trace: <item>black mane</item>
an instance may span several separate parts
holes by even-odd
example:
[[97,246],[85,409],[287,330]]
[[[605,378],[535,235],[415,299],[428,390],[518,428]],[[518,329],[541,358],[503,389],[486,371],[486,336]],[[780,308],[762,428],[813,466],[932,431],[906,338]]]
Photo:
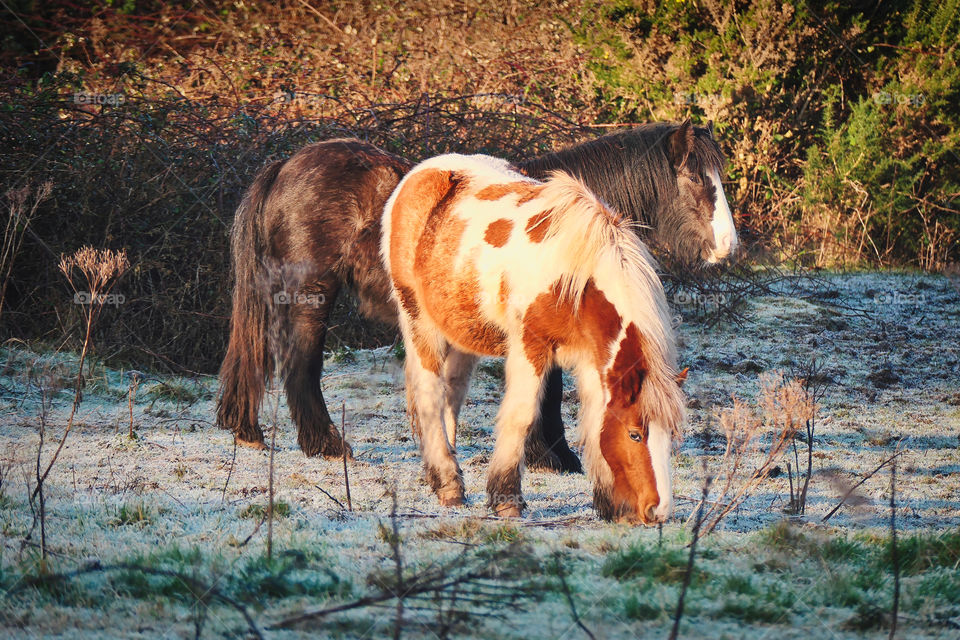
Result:
[[[670,136],[681,126],[673,123],[650,123],[605,136],[519,163],[519,168],[532,177],[542,179],[547,172],[560,169],[576,176],[607,204],[622,215],[628,216],[645,225],[655,226],[676,196],[676,174],[668,156]],[[706,172],[715,167],[722,176],[724,159],[721,152],[707,127],[694,127],[694,148],[687,161],[690,170],[704,177]]]

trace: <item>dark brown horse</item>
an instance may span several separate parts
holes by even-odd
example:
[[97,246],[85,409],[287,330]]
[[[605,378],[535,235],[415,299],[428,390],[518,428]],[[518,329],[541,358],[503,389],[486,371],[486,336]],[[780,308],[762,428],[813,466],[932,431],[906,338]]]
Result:
[[[341,456],[342,440],[330,418],[320,387],[328,317],[339,292],[346,287],[356,295],[365,316],[396,325],[398,312],[390,300],[390,284],[379,255],[381,213],[388,198],[413,163],[358,140],[333,140],[309,145],[290,158],[269,165],[259,172],[237,211],[231,236],[234,282],[230,340],[220,374],[217,424],[233,431],[240,444],[263,447],[263,434],[257,422],[266,380],[274,368],[267,348],[268,298],[261,289],[265,262],[309,264],[311,270],[300,286],[278,309],[285,313],[291,344],[283,382],[301,448],[306,455]],[[738,240],[722,188],[723,160],[710,128],[693,127],[688,120],[682,124],[660,123],[640,126],[517,164],[519,171],[538,179],[559,168],[580,179],[610,207],[642,224],[639,231],[648,243],[688,263],[719,261],[734,251]],[[558,368],[549,373],[538,422],[531,430],[525,454],[528,467],[577,472],[583,469],[566,442],[561,415],[562,379]]]

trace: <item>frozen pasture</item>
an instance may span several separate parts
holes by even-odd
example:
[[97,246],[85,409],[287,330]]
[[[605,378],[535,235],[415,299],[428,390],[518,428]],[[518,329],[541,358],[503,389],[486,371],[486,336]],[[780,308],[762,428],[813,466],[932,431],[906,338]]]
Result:
[[[52,454],[69,414],[77,356],[44,352],[9,343],[0,354],[0,471],[0,629],[4,638],[148,638],[217,637],[297,637],[393,638],[399,615],[403,638],[588,638],[667,637],[686,571],[691,518],[707,473],[720,475],[724,438],[714,414],[731,403],[731,393],[750,402],[760,373],[776,370],[799,377],[816,358],[822,387],[813,450],[814,469],[805,515],[788,514],[790,454],[699,546],[679,634],[688,638],[886,638],[895,581],[889,554],[890,476],[886,468],[867,480],[834,516],[822,522],[844,491],[900,448],[896,492],[900,587],[898,638],[958,638],[960,632],[960,291],[948,278],[927,275],[858,273],[824,275],[800,287],[747,299],[738,309],[743,321],[710,323],[709,298],[677,295],[682,365],[689,366],[687,435],[675,452],[676,515],[661,531],[601,522],[591,510],[592,489],[584,476],[528,472],[522,483],[529,510],[520,521],[492,519],[485,506],[484,484],[503,372],[496,360],[480,363],[462,415],[457,450],[467,485],[468,505],[442,510],[423,482],[418,452],[405,412],[402,366],[390,348],[332,353],[322,383],[332,416],[342,416],[356,458],[348,464],[351,506],[348,510],[342,461],[304,458],[280,396],[274,462],[276,502],[271,560],[266,555],[269,453],[233,446],[232,436],[212,425],[216,380],[147,374],[136,393],[131,427],[128,372],[94,364],[77,420],[45,489],[47,559],[39,559],[40,534],[27,496],[35,483],[41,388],[57,390],[47,422],[44,460]],[[303,622],[282,624],[298,614],[351,603],[395,589],[398,557],[402,585],[412,585],[435,568],[455,578],[478,566],[483,578],[412,595],[402,602],[389,597]],[[567,386],[564,413],[572,441],[577,403],[572,384]],[[260,413],[265,429],[273,422],[274,394]]]

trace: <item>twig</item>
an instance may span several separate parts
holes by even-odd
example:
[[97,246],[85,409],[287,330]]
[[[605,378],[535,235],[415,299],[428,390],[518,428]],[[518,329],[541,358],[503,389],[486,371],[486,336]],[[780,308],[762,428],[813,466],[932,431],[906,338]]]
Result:
[[345,426],[345,401],[342,402],[341,421],[342,453],[343,453],[342,460],[343,461],[344,477],[346,491],[347,507],[349,511],[353,511],[352,506],[347,461],[347,446]]
[[396,516],[397,508],[397,501],[396,486],[391,493],[392,502],[391,511],[391,530],[390,545],[393,557],[396,586],[395,592],[397,597],[394,625],[394,640],[400,640],[403,625],[404,603],[404,597],[407,591],[403,576],[403,562],[400,543],[399,522]]
[[137,391],[141,378],[139,372],[132,372],[131,376],[131,380],[128,392],[129,424],[129,436],[132,440],[134,437],[134,417],[133,413],[135,400]]
[[[276,415],[275,414],[272,423],[269,460],[268,499],[267,519],[268,523],[267,542],[267,559],[272,561],[272,548],[274,505],[274,466],[275,442],[277,427]],[[279,396],[276,400],[276,405],[279,405]]]
[[707,473],[706,463],[704,460],[703,470],[705,474],[701,505],[698,509],[692,533],[693,537],[691,542],[687,565],[683,583],[678,601],[673,626],[668,640],[676,640],[678,636],[680,622],[683,613],[685,597],[687,591],[691,580],[695,559],[695,551],[699,536],[700,528],[703,521],[703,504],[706,502],[712,480],[712,476]]
[[836,511],[840,509],[848,498],[853,494],[856,489],[882,469],[885,466],[904,452],[899,450],[884,461],[849,489],[843,496],[839,503],[828,513],[822,518],[821,522],[825,522],[836,513]]
[[560,556],[558,552],[554,557],[557,574],[560,580],[561,586],[571,612],[571,616],[575,624],[592,640],[596,640],[594,635],[585,625],[582,621],[577,611],[572,595],[565,577],[565,571],[560,560]]
[[335,503],[336,503],[341,510],[346,510],[346,507],[338,500],[328,492],[324,489],[318,485],[313,486],[320,491],[329,498]]
[[894,640],[897,627],[900,592],[900,572],[897,542],[896,513],[896,461],[895,456],[891,459],[890,484],[890,517],[891,539],[891,559],[893,567],[894,577],[894,590],[891,614],[891,626],[889,636],[889,640]]
[[792,514],[797,512],[795,499],[794,494],[794,488],[791,462],[787,462],[787,467],[789,484],[790,498],[790,509]]
[[23,580],[9,589],[7,595],[22,588],[39,584],[66,580],[83,575],[94,573],[117,571],[137,571],[147,575],[151,575],[174,578],[182,581],[201,602],[205,602],[208,597],[212,597],[232,607],[242,615],[246,622],[250,633],[258,639],[263,640],[263,636],[246,607],[241,603],[228,596],[211,585],[206,584],[190,575],[174,571],[152,568],[130,563],[121,563],[109,565],[94,564],[74,571],[56,574],[48,574]]
[[234,469],[236,457],[237,449],[237,441],[235,437],[233,440],[233,449],[232,456],[228,473],[222,492],[221,499],[221,505],[225,500],[225,495]]

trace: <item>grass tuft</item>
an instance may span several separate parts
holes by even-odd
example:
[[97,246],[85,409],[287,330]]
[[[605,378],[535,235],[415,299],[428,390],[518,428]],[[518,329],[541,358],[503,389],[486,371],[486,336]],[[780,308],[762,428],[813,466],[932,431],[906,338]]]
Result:
[[[255,504],[250,504],[238,511],[237,516],[242,519],[262,520],[266,517],[267,511],[267,505]],[[273,513],[275,518],[285,518],[291,515],[292,510],[289,504],[283,501],[278,501],[274,503],[274,509]]]
[[[674,549],[650,547],[637,543],[625,550],[617,552],[604,562],[601,570],[602,575],[620,580],[635,579],[643,577],[652,578],[665,583],[679,583],[683,581],[687,568],[688,559],[683,549]],[[709,576],[702,568],[696,567],[691,578],[691,584],[702,584]]]

